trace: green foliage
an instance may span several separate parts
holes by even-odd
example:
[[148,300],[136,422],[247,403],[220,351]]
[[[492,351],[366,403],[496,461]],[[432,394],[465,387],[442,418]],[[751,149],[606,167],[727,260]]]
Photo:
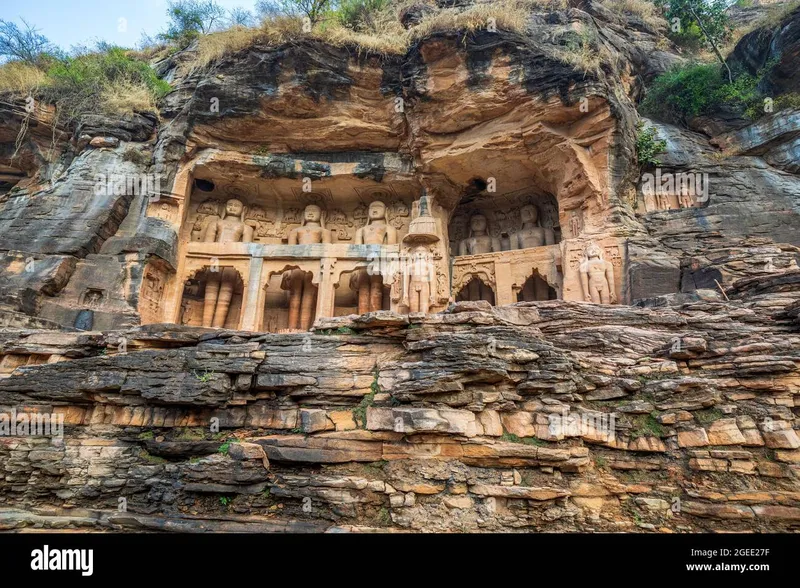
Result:
[[23,28],[12,22],[0,19],[0,57],[12,60],[18,60],[36,66],[41,66],[44,58],[55,50],[46,37],[40,34],[38,30],[22,19]]
[[229,450],[231,443],[232,442],[227,441],[221,445],[218,449],[218,452],[222,454],[227,454]]
[[596,456],[594,460],[597,467],[600,468],[604,468],[606,467],[608,462],[606,458],[602,456]]
[[153,431],[146,431],[139,434],[138,439],[143,440],[150,440],[154,439],[154,435]]
[[[642,112],[668,122],[683,124],[695,117],[716,111],[724,107],[738,112],[752,119],[756,119],[764,114],[764,95],[759,91],[759,86],[764,77],[774,66],[774,62],[770,62],[754,76],[748,73],[739,73],[728,83],[716,64],[692,64],[675,67],[656,78],[641,105]],[[790,104],[794,102],[794,98],[786,98],[785,103]]]
[[228,507],[232,502],[232,498],[224,496],[221,496],[219,499],[220,504],[225,507]]
[[167,13],[169,20],[167,31],[158,35],[163,40],[172,42],[183,48],[200,35],[209,33],[225,19],[225,10],[213,0],[175,0],[168,3]]
[[353,411],[353,416],[356,423],[360,428],[366,428],[366,413],[368,407],[373,406],[375,395],[381,391],[380,385],[378,383],[379,373],[377,368],[374,373],[374,379],[371,385],[371,391],[363,397],[361,401]]
[[659,166],[660,162],[655,156],[665,151],[666,147],[666,140],[659,140],[655,127],[648,127],[646,128],[643,121],[638,121],[637,126],[636,147],[638,163],[642,166]]
[[523,444],[541,447],[547,445],[547,443],[537,438],[533,437],[520,437],[512,433],[504,432],[500,439],[503,441],[521,444]]
[[390,526],[392,522],[391,515],[386,507],[381,507],[376,517],[376,525],[383,527]]
[[708,112],[715,105],[714,98],[715,91],[722,83],[719,66],[711,64],[690,64],[682,66],[675,66],[655,79],[640,107],[643,112],[669,122],[684,123],[689,119]]
[[354,30],[369,29],[373,24],[373,15],[388,4],[390,0],[341,0],[337,9],[334,14],[335,19],[341,24],[346,27]]
[[662,424],[657,421],[658,412],[654,411],[647,415],[639,415],[633,418],[634,429],[631,433],[631,438],[636,439],[636,438],[650,436],[661,437],[665,434],[665,430]]
[[773,112],[778,112],[785,109],[800,108],[800,93],[791,92],[780,96],[774,99],[773,104]]
[[43,90],[45,100],[56,103],[59,108],[59,112],[69,119],[73,119],[83,114],[96,112],[103,108],[102,96],[104,92],[120,84],[138,87],[150,92],[154,98],[160,98],[171,89],[167,82],[158,78],[154,70],[146,63],[130,57],[128,51],[120,47],[101,43],[92,51],[85,50],[74,55],[55,60],[47,71],[48,83]]
[[715,421],[723,417],[724,415],[721,410],[714,408],[710,408],[712,409],[707,409],[695,411],[693,414],[699,423],[704,424],[710,423]]
[[167,460],[158,456],[151,455],[147,450],[141,448],[139,456],[143,459],[153,464],[162,464],[167,463]]
[[665,18],[669,21],[671,35],[699,35],[711,48],[730,39],[733,27],[727,12],[728,2],[724,0],[655,0],[655,5],[665,10]]
[[312,26],[333,14],[337,9],[339,5],[339,0],[258,0],[256,3],[256,12],[263,17],[268,18],[282,16],[296,16],[308,18]]
[[192,372],[195,378],[202,382],[206,382],[210,381],[215,372],[206,370],[201,374],[194,370]]

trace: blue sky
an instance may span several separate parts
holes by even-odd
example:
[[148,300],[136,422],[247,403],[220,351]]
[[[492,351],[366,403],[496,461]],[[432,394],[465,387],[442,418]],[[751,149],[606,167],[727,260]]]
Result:
[[[54,43],[65,49],[97,39],[128,47],[135,46],[139,41],[143,30],[152,36],[166,27],[167,0],[0,0],[0,19],[13,21],[20,24],[20,16],[37,28]],[[252,11],[256,0],[216,0],[224,8],[242,7]]]

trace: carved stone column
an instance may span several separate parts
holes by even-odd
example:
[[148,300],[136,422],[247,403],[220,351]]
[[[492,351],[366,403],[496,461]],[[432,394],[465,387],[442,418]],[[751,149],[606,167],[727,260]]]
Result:
[[494,265],[494,272],[496,283],[495,289],[496,295],[495,304],[498,306],[508,305],[517,302],[513,290],[513,280],[510,262],[504,261],[496,261]]
[[320,260],[320,271],[317,300],[316,313],[316,318],[328,318],[334,316],[334,289],[335,285],[334,281],[334,277],[336,258],[324,258]]

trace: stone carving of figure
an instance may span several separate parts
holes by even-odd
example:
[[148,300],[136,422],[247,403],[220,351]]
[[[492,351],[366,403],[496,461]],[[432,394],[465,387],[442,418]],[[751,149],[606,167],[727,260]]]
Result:
[[[307,330],[312,326],[317,298],[317,288],[313,283],[311,273],[297,269],[283,272],[281,288],[289,291],[289,306],[288,329],[293,330]],[[325,227],[321,208],[313,203],[305,207],[303,221],[301,226],[292,230],[288,236],[288,245],[307,245],[332,242],[330,233]]]
[[226,322],[238,275],[235,269],[231,267],[222,267],[215,270],[210,269],[206,273],[206,280],[202,323],[203,327],[223,328]]
[[680,208],[689,208],[693,206],[693,199],[688,186],[682,186],[679,193],[678,199]]
[[671,206],[668,193],[662,189],[658,189],[656,192],[656,199],[657,209],[662,210],[669,210]]
[[[369,205],[367,224],[356,232],[355,239],[355,244],[380,245],[397,243],[397,230],[386,222],[386,207],[383,202],[375,201]],[[381,310],[383,297],[383,280],[380,274],[369,275],[366,270],[360,270],[351,280],[351,289],[355,289],[358,293],[358,310],[359,314]]]
[[310,203],[305,209],[301,226],[294,229],[288,234],[288,245],[299,245],[323,243],[331,243],[331,236],[329,231],[325,229],[322,213],[322,209],[318,206]]
[[585,301],[589,302],[607,304],[616,302],[614,271],[612,263],[605,261],[602,256],[602,249],[594,243],[590,243],[585,250],[585,257],[580,266],[580,275]]
[[570,218],[570,228],[572,237],[576,237],[579,235],[581,228],[581,219],[579,213],[576,211],[572,211]]
[[534,204],[527,204],[520,209],[520,217],[523,224],[521,229],[512,235],[512,249],[523,249],[547,245],[551,245],[555,243],[555,237],[552,229],[542,227],[539,221],[539,210]]
[[253,227],[245,223],[244,218],[244,205],[240,200],[234,199],[230,199],[226,203],[222,218],[211,222],[207,226],[203,241],[208,242],[230,243],[234,242],[252,242],[253,234]]
[[386,207],[384,203],[380,201],[374,201],[369,205],[367,224],[356,232],[355,241],[356,244],[397,244],[397,232],[395,228],[387,224],[386,219]]
[[474,255],[493,252],[501,250],[499,240],[490,236],[487,230],[488,223],[486,217],[482,214],[474,214],[470,220],[470,229],[469,236],[460,242],[459,247],[459,255]]
[[423,245],[416,245],[409,251],[409,256],[403,266],[403,296],[401,304],[408,307],[411,313],[421,312],[427,314],[431,306],[436,303],[436,293],[437,281],[435,264],[432,255],[427,246]]

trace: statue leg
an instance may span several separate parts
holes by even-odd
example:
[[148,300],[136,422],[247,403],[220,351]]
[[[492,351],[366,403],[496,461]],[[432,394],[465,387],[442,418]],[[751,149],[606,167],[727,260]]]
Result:
[[610,304],[610,293],[608,289],[609,288],[600,288],[598,291],[599,296],[602,304]]
[[369,310],[373,312],[381,310],[383,301],[383,281],[381,275],[369,276]]
[[235,284],[235,270],[226,267],[222,273],[218,298],[213,320],[212,326],[216,328],[223,328],[226,321]]
[[312,326],[314,318],[314,313],[317,296],[317,289],[313,284],[311,274],[303,276],[303,283],[301,304],[300,313],[300,330],[308,330]]
[[421,287],[419,294],[419,302],[420,312],[427,314],[429,313],[430,305],[430,296],[431,286],[430,282],[424,282]]
[[217,302],[220,285],[220,272],[206,272],[207,279],[205,289],[202,326],[211,328]]
[[303,272],[300,270],[289,270],[292,272],[290,276],[289,303],[288,329],[296,330],[300,328],[300,317],[303,282]]
[[416,289],[420,286],[416,282],[412,282],[409,289],[411,290],[409,305],[409,313],[415,313],[420,312],[420,292]]
[[370,308],[370,292],[369,277],[365,271],[362,269],[359,273],[358,282],[358,313],[363,314],[369,312]]

